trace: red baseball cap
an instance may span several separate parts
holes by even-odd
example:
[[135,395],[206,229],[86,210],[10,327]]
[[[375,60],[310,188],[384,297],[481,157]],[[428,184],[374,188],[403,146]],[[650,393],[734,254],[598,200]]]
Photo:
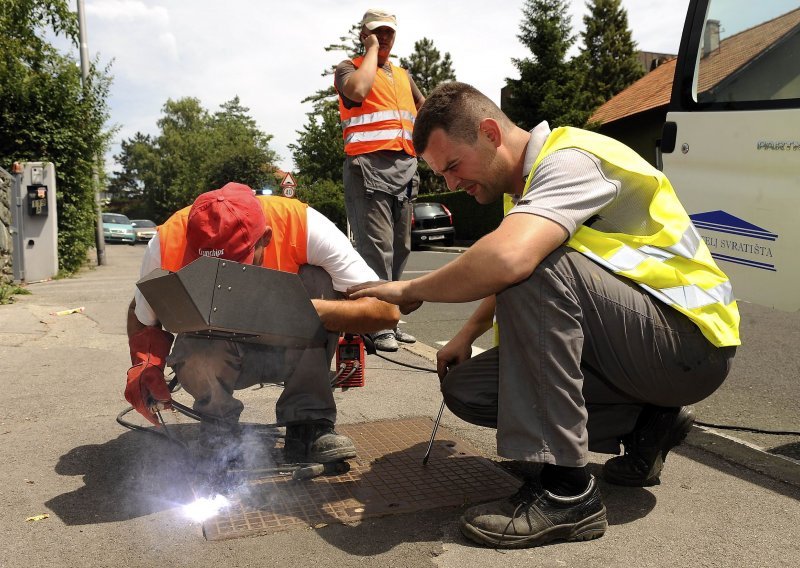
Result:
[[226,259],[247,264],[253,261],[256,243],[264,235],[266,228],[266,218],[262,207],[251,188],[245,185],[231,182],[221,188],[203,193],[196,199],[189,212],[186,233],[187,247],[184,259],[185,264],[204,256]]

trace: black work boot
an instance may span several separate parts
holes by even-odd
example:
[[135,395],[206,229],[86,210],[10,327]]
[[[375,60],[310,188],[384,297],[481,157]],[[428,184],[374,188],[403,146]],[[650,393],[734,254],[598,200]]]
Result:
[[284,456],[287,462],[298,463],[327,463],[341,461],[356,457],[356,449],[351,439],[335,432],[333,423],[327,420],[318,420],[310,423],[287,425],[284,449]]
[[591,477],[587,489],[579,495],[571,497],[558,496],[542,488],[537,480],[529,480],[510,498],[472,507],[465,512],[460,521],[461,532],[468,538],[482,545],[498,548],[523,548],[539,546],[555,541],[582,541],[594,539],[603,535],[607,527],[606,511],[594,477]]
[[691,429],[695,418],[693,411],[690,407],[671,408],[648,406],[643,411],[635,430],[621,439],[624,445],[624,455],[612,458],[606,462],[603,468],[603,478],[612,484],[639,487],[653,486],[660,483],[660,474],[668,452],[683,441]]

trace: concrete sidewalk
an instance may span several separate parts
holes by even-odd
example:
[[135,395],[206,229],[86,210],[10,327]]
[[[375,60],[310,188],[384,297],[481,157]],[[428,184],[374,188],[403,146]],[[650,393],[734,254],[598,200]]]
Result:
[[[722,567],[800,566],[800,465],[697,429],[668,460],[661,486],[645,489],[628,489],[601,483],[610,525],[604,537],[592,542],[556,544],[539,549],[500,552],[473,546],[458,533],[458,507],[371,519],[352,525],[338,525],[216,542],[205,541],[199,525],[184,518],[175,503],[184,490],[181,478],[164,476],[165,466],[177,457],[145,435],[121,428],[114,419],[126,405],[122,396],[125,373],[129,365],[124,321],[143,248],[109,245],[106,266],[85,271],[76,278],[29,285],[32,295],[19,297],[15,304],[0,307],[0,373],[4,394],[0,406],[0,568],[54,566],[297,566],[313,562],[333,566],[537,566],[636,567],[687,566]],[[366,387],[336,393],[340,423],[352,423],[417,416],[435,417],[441,400],[435,375],[369,356]],[[441,423],[488,458],[494,459],[494,431],[467,425],[446,412]],[[246,422],[271,422],[277,388],[242,391]],[[389,356],[403,363],[432,368],[432,347],[416,346]],[[592,456],[592,471],[597,474],[606,456]],[[83,306],[85,312],[61,316],[52,313]],[[25,519],[47,513],[49,518],[33,522]]]

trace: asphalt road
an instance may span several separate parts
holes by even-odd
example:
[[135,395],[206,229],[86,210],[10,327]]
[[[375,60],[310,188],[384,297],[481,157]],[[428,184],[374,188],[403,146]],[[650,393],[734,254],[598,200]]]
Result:
[[[724,385],[709,398],[695,405],[699,420],[719,425],[752,427],[761,430],[800,432],[800,352],[800,313],[787,313],[740,301],[742,346],[738,350],[732,371]],[[420,341],[433,347],[440,347],[455,334],[477,306],[479,301],[463,304],[424,304],[418,311],[404,317],[404,329],[415,335]],[[730,435],[773,453],[800,459],[800,435],[778,435],[724,430]],[[455,259],[459,252],[414,251],[406,268],[404,279],[419,277]],[[492,333],[487,331],[475,344],[478,348],[487,349],[492,346]]]
[[[412,567],[466,568],[550,566],[617,567],[701,566],[711,568],[797,566],[800,519],[800,477],[797,463],[746,448],[736,456],[713,450],[728,441],[695,428],[686,443],[671,453],[660,485],[644,489],[617,487],[600,480],[610,524],[605,537],[586,543],[561,543],[532,550],[498,551],[473,545],[458,532],[458,516],[466,505],[377,518],[226,541],[206,541],[199,525],[182,514],[188,490],[180,456],[170,445],[120,427],[113,419],[125,406],[121,390],[130,361],[125,340],[124,314],[137,276],[143,246],[112,245],[107,248],[108,265],[85,269],[77,277],[30,285],[32,294],[0,308],[0,521],[0,568],[63,567],[278,567],[316,565],[359,568]],[[431,374],[369,355],[367,387],[334,393],[340,425],[412,417],[435,417],[441,401],[438,383]],[[795,343],[791,318],[783,322],[757,314],[748,334],[769,323],[785,347],[782,354],[754,358],[745,349],[737,367],[740,372],[750,367],[766,373]],[[441,425],[489,459],[496,457],[494,430],[468,425],[446,410]],[[245,404],[244,421],[259,424],[273,421],[274,402],[281,390],[263,388],[236,392]],[[406,328],[433,342],[448,338],[459,322],[440,328],[410,318]],[[421,345],[393,354],[400,362],[429,365],[432,350]],[[746,403],[719,407],[757,419],[762,417]],[[415,254],[410,268],[422,269],[439,256]],[[606,456],[591,454],[589,468],[597,476]],[[58,317],[57,312],[85,305],[85,312]],[[430,320],[445,320],[433,305]],[[755,338],[747,344],[757,355],[760,345]],[[450,320],[462,317],[451,311]]]

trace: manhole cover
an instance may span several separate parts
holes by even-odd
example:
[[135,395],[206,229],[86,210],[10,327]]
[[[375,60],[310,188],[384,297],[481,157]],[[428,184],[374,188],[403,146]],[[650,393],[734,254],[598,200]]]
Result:
[[445,428],[440,427],[427,465],[423,466],[422,461],[430,436],[433,423],[428,417],[337,426],[337,431],[352,438],[358,451],[358,459],[351,461],[351,470],[346,474],[333,477],[319,477],[309,481],[296,482],[287,477],[259,477],[256,470],[248,483],[246,494],[214,518],[205,521],[203,528],[206,539],[217,540],[269,533],[297,528],[318,527],[331,523],[350,523],[366,518],[451,506],[456,507],[501,498],[514,492],[520,483],[517,479],[477,453]]

